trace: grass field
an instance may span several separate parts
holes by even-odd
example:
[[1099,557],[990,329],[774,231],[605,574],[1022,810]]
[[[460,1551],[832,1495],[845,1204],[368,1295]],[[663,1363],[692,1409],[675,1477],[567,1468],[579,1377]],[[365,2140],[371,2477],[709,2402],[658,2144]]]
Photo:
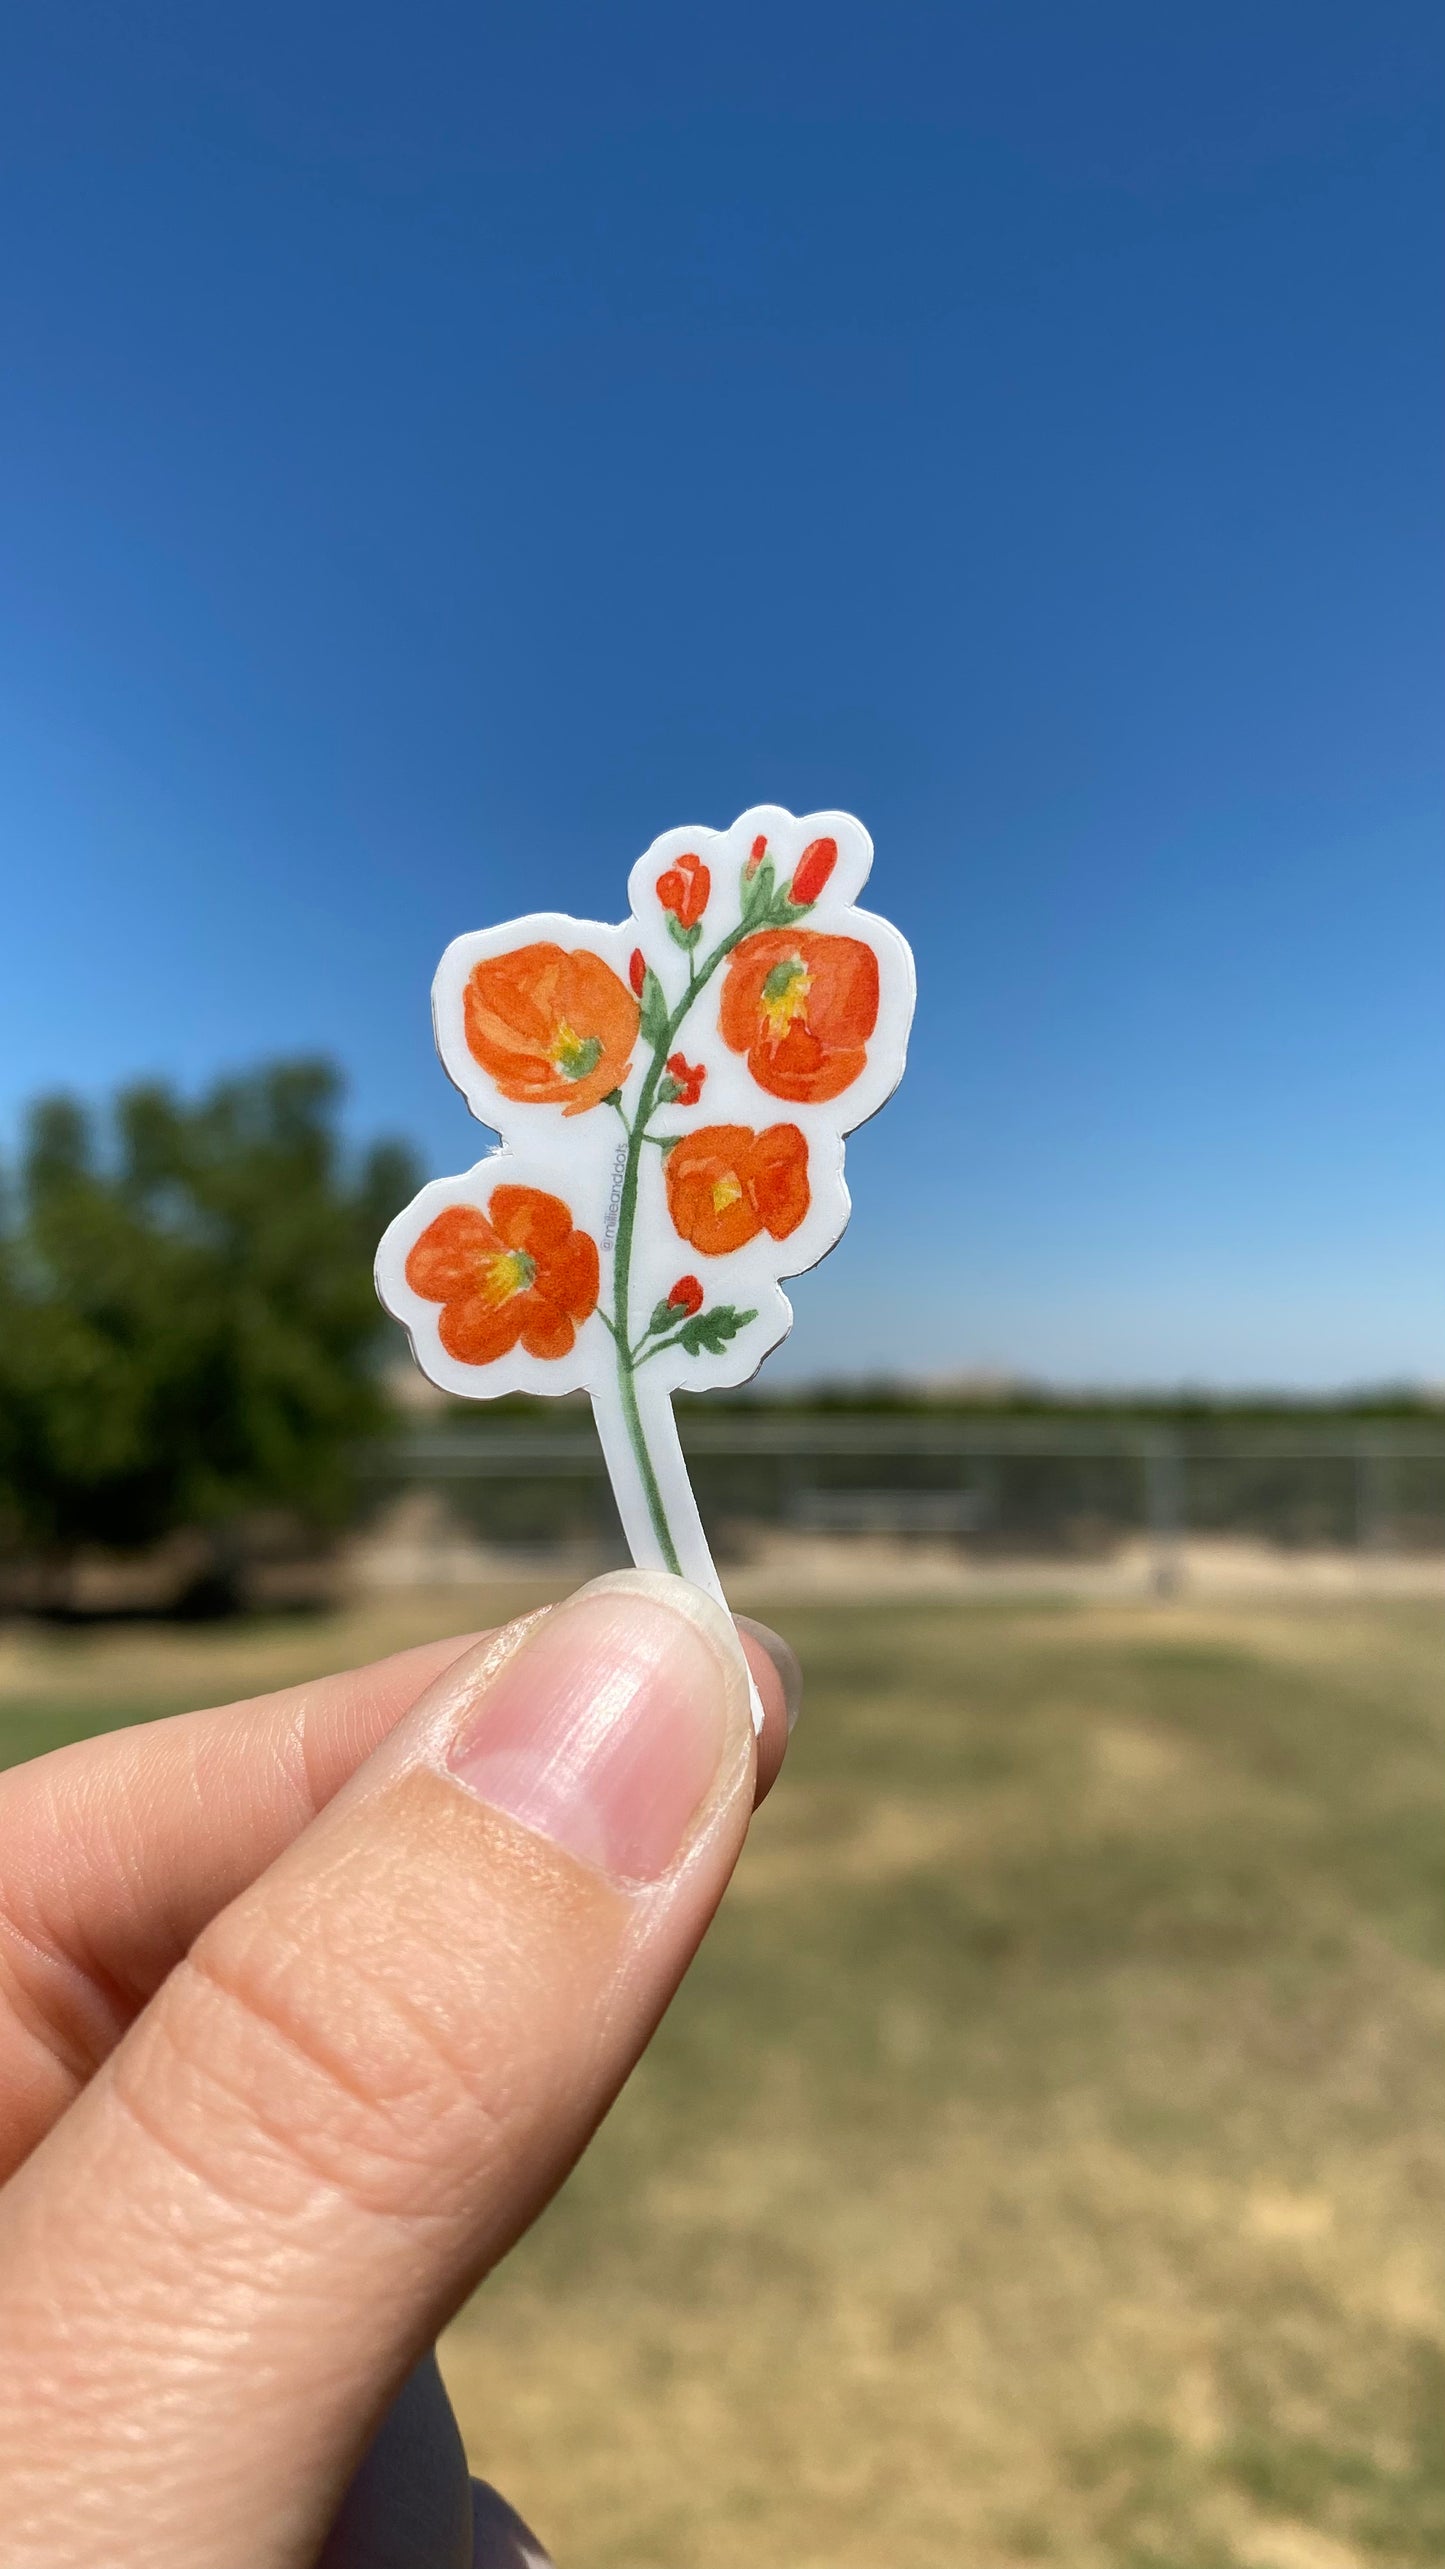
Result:
[[[662,2037],[562,2200],[450,2333],[443,2357],[475,2457],[578,2569],[1255,2569],[1437,2563],[1445,2552],[1445,1750],[1439,1612],[1427,1606],[1130,1607],[1020,1602],[777,1614],[805,1654],[811,1691],[786,1781],[761,1817],[723,1916]],[[0,1668],[0,1743],[14,1756],[101,1722],[236,1692],[418,1636],[428,1610],[416,1603],[330,1625],[278,1625],[240,1635],[13,1642]]]

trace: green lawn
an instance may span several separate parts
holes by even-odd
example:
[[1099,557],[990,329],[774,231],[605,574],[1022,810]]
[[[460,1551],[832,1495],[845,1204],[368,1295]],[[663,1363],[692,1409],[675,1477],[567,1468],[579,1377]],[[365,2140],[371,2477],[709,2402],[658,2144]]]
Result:
[[[1439,2562],[1445,2538],[1445,1706],[1438,1673],[1443,1617],[1427,1606],[1196,1607],[1026,1604],[777,1611],[807,1661],[811,1694],[785,1782],[761,1817],[723,1916],[662,2037],[563,2198],[448,2336],[444,2357],[477,2463],[504,2486],[575,2569],[1169,2569],[1326,2569]],[[228,1637],[16,1645],[0,1700],[10,1752],[149,1706],[230,1693],[413,1636],[404,1610]]]

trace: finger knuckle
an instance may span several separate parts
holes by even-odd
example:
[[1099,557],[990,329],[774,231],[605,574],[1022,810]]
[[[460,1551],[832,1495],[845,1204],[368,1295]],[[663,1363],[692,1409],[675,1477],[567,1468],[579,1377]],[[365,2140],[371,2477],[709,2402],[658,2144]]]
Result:
[[367,2215],[419,2221],[448,2218],[509,2146],[512,2102],[406,1993],[372,1968],[357,1966],[338,1991],[333,1973],[274,1938],[225,1931],[224,1921],[199,1943],[168,1984],[157,2058],[154,2046],[144,2071],[151,2121],[163,2120],[183,2157],[225,2160],[225,2186],[274,2204],[322,2188]]

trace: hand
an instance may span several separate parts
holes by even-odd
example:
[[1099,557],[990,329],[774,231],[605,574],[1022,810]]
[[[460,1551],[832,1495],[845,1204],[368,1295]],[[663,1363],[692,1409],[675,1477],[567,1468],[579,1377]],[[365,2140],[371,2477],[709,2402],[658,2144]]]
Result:
[[516,2569],[546,2557],[496,2493],[473,2487],[429,2350],[439,2330],[555,2191],[642,2052],[726,1887],[753,1805],[780,1765],[797,1668],[782,1643],[746,1642],[767,1719],[755,1744],[738,1635],[719,1608],[680,1580],[629,1571],[474,1644],[439,1643],[319,1684],[70,1746],[0,1778],[0,2506],[5,2569]]

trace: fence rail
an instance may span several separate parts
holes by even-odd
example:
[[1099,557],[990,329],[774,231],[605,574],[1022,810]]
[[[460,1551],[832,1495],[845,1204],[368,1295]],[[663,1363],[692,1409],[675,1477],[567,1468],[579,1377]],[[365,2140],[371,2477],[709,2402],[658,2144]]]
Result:
[[[682,1408],[680,1431],[710,1523],[783,1523],[822,1534],[884,1533],[984,1549],[1103,1549],[1130,1531],[1147,1531],[1162,1555],[1188,1533],[1236,1534],[1284,1544],[1445,1550],[1445,1434],[1431,1427],[1364,1422],[1357,1428],[1189,1423],[739,1413]],[[505,1422],[416,1430],[369,1459],[377,1492],[419,1485],[443,1489],[451,1513],[491,1541],[532,1543],[550,1536],[615,1530],[600,1450],[590,1420],[579,1415],[550,1426]]]

